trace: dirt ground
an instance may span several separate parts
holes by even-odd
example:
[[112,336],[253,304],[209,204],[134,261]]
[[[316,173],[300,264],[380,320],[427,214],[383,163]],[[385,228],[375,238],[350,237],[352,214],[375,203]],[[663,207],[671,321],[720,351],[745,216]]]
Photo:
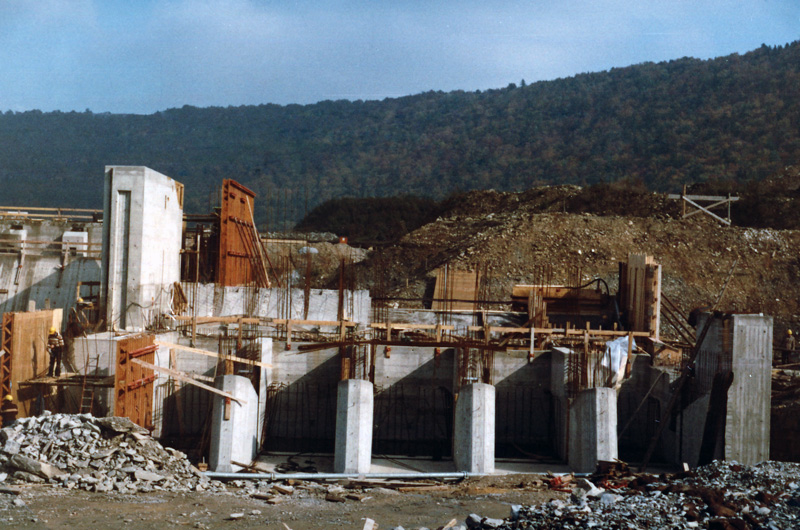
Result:
[[[129,495],[83,492],[48,486],[27,486],[19,496],[0,494],[0,527],[35,529],[89,528],[93,530],[171,528],[229,529],[262,528],[274,530],[316,530],[324,528],[363,529],[365,518],[370,517],[384,530],[401,525],[408,530],[423,527],[436,529],[456,518],[460,524],[472,512],[486,517],[507,518],[512,504],[538,504],[554,498],[564,498],[567,494],[546,489],[537,475],[504,475],[451,483],[444,490],[419,493],[401,493],[383,488],[360,491],[363,500],[348,500],[342,503],[326,501],[324,493],[305,494],[297,489],[292,496],[280,496],[285,501],[274,506],[252,497],[243,490],[229,485],[227,492],[221,494],[201,493],[160,493]],[[232,519],[231,514],[244,514],[240,519]]]

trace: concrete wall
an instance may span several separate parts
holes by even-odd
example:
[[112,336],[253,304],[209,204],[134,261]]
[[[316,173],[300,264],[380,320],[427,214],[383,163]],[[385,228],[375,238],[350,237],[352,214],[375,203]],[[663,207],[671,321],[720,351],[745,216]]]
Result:
[[550,389],[553,401],[553,422],[554,428],[553,443],[556,455],[562,460],[566,460],[568,456],[569,403],[567,397],[567,386],[568,382],[567,361],[571,352],[568,348],[556,347],[551,350],[551,364]]
[[[251,300],[252,289],[239,286],[221,286],[213,284],[198,284],[196,310],[198,316],[222,316],[252,314],[265,317],[298,319],[336,321],[338,316],[338,291],[314,289],[310,290],[310,297],[308,319],[304,318],[304,290],[292,288],[289,302],[281,298],[286,292],[285,288],[258,289],[255,301]],[[357,290],[347,294],[352,297],[353,315],[345,315],[349,320],[365,325],[370,322],[371,300],[368,290]],[[194,283],[183,282],[182,287],[189,300],[189,306],[193,305]],[[349,299],[345,305],[346,309],[351,305]]]
[[296,450],[333,452],[334,448],[337,395],[337,386],[340,380],[340,363],[337,349],[329,349],[307,353],[294,350],[286,351],[284,342],[275,341],[272,350],[272,368],[268,390],[267,417],[265,447],[269,450]]
[[772,343],[773,325],[772,318],[758,315],[733,315],[733,354],[732,367],[734,374],[734,379],[728,393],[724,450],[726,459],[735,460],[745,465],[752,465],[769,459]]
[[[633,354],[630,377],[621,385],[617,400],[618,422],[618,439],[620,458],[629,462],[640,462],[660,421],[662,412],[671,396],[670,383],[676,379],[677,372],[652,366],[650,355]],[[655,454],[652,459],[653,462],[670,461],[679,461],[678,453],[680,446],[677,436],[678,430],[671,430],[668,426],[661,438]],[[627,426],[625,432],[620,432]]]
[[[29,300],[35,301],[37,309],[43,309],[49,304],[49,308],[61,308],[65,310],[65,325],[67,312],[75,303],[78,282],[100,281],[100,257],[81,256],[82,252],[62,252],[62,245],[26,245],[20,252],[18,247],[9,247],[0,243],[0,313],[16,311],[27,311]],[[64,221],[25,220],[2,220],[0,224],[0,239],[9,239],[12,233],[24,232],[28,241],[62,241],[65,234],[77,230],[83,230],[89,242],[97,244],[93,249],[99,253],[102,230],[101,223],[75,223]],[[13,226],[23,226],[14,230]]]
[[568,464],[573,471],[585,473],[595,471],[598,461],[611,461],[618,458],[617,432],[617,400],[616,391],[612,388],[599,387],[580,391],[574,399],[569,417]]
[[[103,332],[83,337],[76,337],[73,342],[71,361],[78,374],[106,377],[115,375],[117,343],[127,337],[111,332]],[[154,387],[152,409],[153,413],[152,417],[154,426],[153,436],[157,438],[162,436],[165,430],[165,396],[164,389],[170,386],[169,377],[163,373],[156,372],[156,379],[153,383]],[[95,389],[93,410],[95,415],[100,416],[113,415],[115,406],[115,393],[113,388],[98,387]],[[173,352],[166,347],[158,347],[154,356],[154,365],[167,368],[172,367],[171,360],[175,355],[182,355],[180,351]],[[80,387],[66,387],[65,391],[68,395],[65,401],[71,412],[79,412],[81,393]],[[163,333],[158,335],[157,339],[166,342],[175,342],[178,338],[177,333]],[[194,359],[201,356],[189,354]]]
[[182,223],[182,185],[164,175],[142,166],[107,166],[105,174],[103,244],[101,297],[108,325],[117,329],[142,330],[160,314],[169,312],[171,303],[171,285],[180,280],[180,258]]

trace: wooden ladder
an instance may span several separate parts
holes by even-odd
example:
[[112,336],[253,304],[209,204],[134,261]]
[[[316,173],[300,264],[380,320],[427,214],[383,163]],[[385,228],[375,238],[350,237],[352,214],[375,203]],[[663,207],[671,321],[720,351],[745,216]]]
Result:
[[88,361],[85,365],[85,371],[82,383],[80,407],[80,413],[91,413],[93,408],[95,385],[88,383],[89,369],[92,360],[94,360],[94,368],[93,373],[97,376],[100,354],[96,354],[87,360]]

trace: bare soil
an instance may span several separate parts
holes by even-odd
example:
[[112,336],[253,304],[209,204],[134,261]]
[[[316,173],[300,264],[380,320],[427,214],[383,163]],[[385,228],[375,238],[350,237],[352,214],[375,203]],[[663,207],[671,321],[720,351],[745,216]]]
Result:
[[[323,493],[306,494],[298,490],[291,496],[282,496],[283,503],[271,505],[229,485],[227,494],[198,493],[182,494],[173,493],[125,495],[66,490],[58,487],[30,486],[19,496],[0,495],[0,527],[37,529],[86,528],[97,530],[172,528],[231,529],[262,528],[276,530],[318,530],[323,528],[362,529],[367,516],[376,521],[382,530],[401,525],[408,529],[424,527],[437,529],[455,518],[461,523],[472,512],[488,517],[506,518],[511,504],[538,504],[554,498],[564,498],[567,494],[546,489],[538,475],[507,475],[474,479],[451,485],[444,490],[420,493],[401,493],[379,489],[366,490],[359,493],[365,497],[364,501],[348,500],[343,503],[326,501]],[[14,499],[21,499],[25,506],[14,506]],[[245,514],[239,519],[232,519],[231,514]]]
[[653,194],[642,197],[629,207],[635,215],[617,215],[623,205],[610,202],[607,210],[611,215],[559,212],[557,206],[573,200],[578,188],[563,186],[515,194],[486,191],[469,193],[445,215],[409,234],[393,246],[372,252],[368,260],[362,263],[361,278],[365,285],[397,297],[423,297],[430,289],[437,268],[446,264],[458,268],[486,268],[490,277],[491,297],[496,300],[509,299],[512,285],[538,282],[565,283],[578,276],[583,280],[602,278],[615,290],[618,277],[618,262],[626,260],[629,253],[650,253],[662,266],[662,292],[686,314],[695,307],[712,303],[717,299],[733,267],[733,276],[717,308],[723,312],[762,313],[776,317],[775,337],[781,337],[784,329],[800,324],[800,231],[746,228],[724,225],[706,215],[697,215],[681,220],[680,201]]

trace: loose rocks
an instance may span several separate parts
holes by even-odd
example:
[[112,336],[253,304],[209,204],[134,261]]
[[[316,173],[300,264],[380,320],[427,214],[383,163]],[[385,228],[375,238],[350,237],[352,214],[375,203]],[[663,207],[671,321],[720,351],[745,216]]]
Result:
[[191,465],[183,453],[163,446],[149,436],[148,432],[125,418],[96,418],[88,414],[75,415],[46,413],[42,416],[20,419],[14,426],[0,429],[0,467],[12,480],[30,482],[47,482],[59,484],[70,489],[77,488],[92,491],[129,493],[162,490],[180,492],[225,489],[220,483],[210,481]]
[[614,492],[606,492],[584,484],[577,496],[573,494],[571,504],[556,499],[539,506],[512,507],[512,516],[501,523],[472,514],[466,520],[468,528],[509,530],[518,528],[539,529],[552,528],[575,529],[593,528],[598,529],[710,528],[729,529],[791,529],[800,527],[800,465],[780,462],[767,462],[751,467],[739,465],[735,462],[715,462],[700,469],[667,477],[642,476]]

